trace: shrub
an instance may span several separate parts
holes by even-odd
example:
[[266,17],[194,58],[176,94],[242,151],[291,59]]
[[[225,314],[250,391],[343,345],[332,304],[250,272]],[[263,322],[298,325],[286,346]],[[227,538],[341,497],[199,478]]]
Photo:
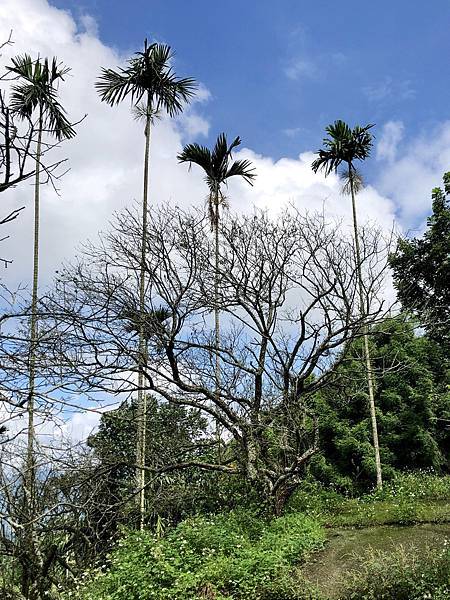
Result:
[[389,500],[394,500],[398,499],[416,501],[420,500],[447,501],[450,496],[450,476],[440,476],[436,474],[431,470],[419,470],[412,472],[402,473],[397,472],[392,479],[384,485],[382,490],[375,490],[371,495],[372,499]]
[[314,597],[315,592],[306,585],[294,567],[312,551],[321,547],[324,540],[323,530],[313,518],[300,514],[290,514],[267,523],[246,511],[234,511],[227,515],[191,518],[185,521],[160,540],[148,532],[130,533],[124,537],[110,557],[109,567],[104,571],[92,572],[88,581],[65,597],[81,600],[283,600],[301,600]]

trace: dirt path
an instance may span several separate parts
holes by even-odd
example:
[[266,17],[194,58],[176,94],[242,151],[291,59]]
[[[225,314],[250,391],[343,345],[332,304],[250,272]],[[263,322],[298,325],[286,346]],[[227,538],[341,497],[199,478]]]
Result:
[[391,551],[401,545],[411,554],[418,553],[425,547],[441,547],[445,539],[450,539],[450,523],[445,524],[426,524],[410,526],[383,526],[360,529],[338,529],[330,530],[328,544],[324,550],[314,555],[312,559],[303,566],[302,571],[308,580],[319,588],[322,593],[331,599],[337,598],[342,589],[342,577],[350,571],[357,570],[363,560],[372,550],[379,551]]

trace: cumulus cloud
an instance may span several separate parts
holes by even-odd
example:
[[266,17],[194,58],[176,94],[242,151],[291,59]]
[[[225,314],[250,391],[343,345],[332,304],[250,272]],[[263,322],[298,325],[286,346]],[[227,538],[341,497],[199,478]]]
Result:
[[[431,190],[442,183],[442,174],[450,169],[450,120],[436,126],[409,143],[403,150],[402,154],[383,168],[377,182],[377,188],[381,193],[395,199],[398,220],[402,225],[403,229],[416,228],[421,229],[426,216],[431,212]],[[389,143],[386,145],[389,154]]]
[[378,142],[376,150],[376,156],[378,160],[385,160],[392,162],[396,158],[397,152],[397,148],[403,137],[404,133],[404,124],[400,121],[390,121],[384,124],[379,142]]
[[286,75],[289,79],[296,80],[306,77],[307,78],[315,78],[318,73],[317,67],[313,61],[300,58],[296,58],[298,59],[291,60],[289,64],[284,69]]
[[[78,135],[74,140],[64,143],[55,156],[69,158],[70,171],[59,181],[60,193],[58,197],[50,187],[42,189],[41,270],[43,282],[47,282],[63,257],[70,257],[78,243],[87,237],[94,238],[98,230],[106,228],[113,213],[141,197],[142,163],[144,140],[142,125],[133,121],[128,103],[112,108],[100,102],[93,85],[102,67],[114,67],[123,63],[126,58],[100,42],[91,18],[81,18],[81,29],[69,13],[52,7],[46,0],[3,0],[0,6],[0,39],[5,39],[12,28],[15,44],[3,51],[2,62],[7,64],[12,56],[28,51],[33,56],[55,56],[73,69],[60,89],[62,102],[73,120],[78,120],[87,112],[87,117],[78,127]],[[152,137],[151,180],[150,201],[165,201],[178,197],[188,201],[197,199],[199,183],[177,164],[176,155],[190,136],[207,134],[208,122],[199,111],[210,95],[202,86],[196,103],[176,121],[163,118],[157,122]],[[14,258],[14,266],[5,274],[4,281],[14,279],[29,280],[31,268],[32,228],[32,183],[26,183],[2,195],[3,211],[25,204],[26,209],[18,220],[9,227],[10,240],[3,243],[2,251],[8,256]]]
[[[250,159],[255,166],[257,174],[253,188],[242,182],[236,181],[230,182],[230,196],[233,207],[243,211],[248,211],[255,207],[275,213],[290,205],[312,212],[325,210],[330,217],[343,217],[345,227],[351,228],[351,206],[349,198],[342,195],[342,183],[336,174],[332,174],[326,178],[321,174],[314,174],[311,168],[311,164],[315,157],[312,152],[303,153],[296,159],[283,158],[277,161],[256,153],[248,148],[240,151],[240,157]],[[391,229],[395,210],[394,203],[371,186],[367,186],[358,197],[358,202],[363,221],[376,222],[385,229]]]
[[[98,231],[106,229],[113,213],[140,200],[141,194],[144,140],[142,125],[135,122],[126,103],[114,108],[101,103],[93,86],[101,67],[121,65],[127,57],[100,41],[94,19],[88,15],[81,16],[78,24],[70,13],[51,6],[47,0],[3,0],[0,6],[0,39],[6,38],[12,27],[15,44],[4,52],[2,62],[8,62],[11,56],[26,50],[33,55],[55,55],[73,70],[61,88],[62,101],[73,120],[88,116],[79,126],[77,138],[64,144],[58,154],[69,158],[70,170],[60,182],[60,196],[56,195],[50,187],[43,189],[41,216],[41,282],[47,284],[62,259],[72,257],[78,244],[87,238],[95,238]],[[313,174],[310,167],[313,155],[307,152],[296,159],[285,158],[275,161],[250,149],[245,149],[235,155],[249,158],[254,162],[258,176],[253,189],[241,182],[233,182],[230,186],[231,205],[238,210],[253,210],[253,205],[275,210],[289,203],[311,210],[325,206],[329,213],[350,218],[349,201],[340,195],[340,184],[337,178]],[[168,202],[182,206],[202,203],[205,196],[203,173],[195,167],[189,173],[185,165],[178,164],[176,158],[184,143],[209,132],[207,111],[210,91],[202,84],[195,101],[177,121],[162,117],[153,129],[151,152],[150,199],[151,204]],[[9,279],[30,281],[32,261],[32,185],[27,183],[4,195],[4,211],[25,204],[26,209],[19,219],[9,226],[10,239],[3,246],[2,251],[15,260],[14,266],[6,272]],[[361,195],[359,201],[365,216],[390,227],[395,213],[394,203],[369,186]],[[195,76],[194,66],[191,72],[179,73],[184,76]]]

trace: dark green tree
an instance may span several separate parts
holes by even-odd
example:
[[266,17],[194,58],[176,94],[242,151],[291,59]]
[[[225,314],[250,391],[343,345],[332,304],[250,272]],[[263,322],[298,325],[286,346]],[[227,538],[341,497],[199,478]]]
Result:
[[[395,470],[409,470],[421,468],[431,468],[439,472],[448,472],[450,465],[448,461],[450,450],[450,404],[449,377],[442,348],[431,339],[417,334],[414,322],[403,318],[392,318],[375,327],[370,343],[374,370],[377,374],[376,400],[382,442],[380,449],[387,476]],[[335,385],[323,390],[317,398],[317,411],[319,415],[321,448],[322,452],[312,468],[314,473],[327,483],[334,483],[348,489],[370,487],[375,468],[371,443],[371,425],[367,416],[365,395],[361,386],[366,374],[360,359],[364,351],[362,340],[352,343],[346,358],[337,371]]]
[[397,250],[390,258],[390,263],[393,270],[394,281],[398,296],[404,308],[413,312],[419,319],[431,337],[441,344],[446,350],[450,352],[450,205],[449,201],[450,187],[450,171],[443,175],[444,188],[434,188],[432,192],[432,215],[428,218],[426,231],[421,238],[406,239],[400,238],[397,245]]
[[[202,504],[206,486],[205,472],[183,467],[186,462],[205,457],[214,443],[208,438],[207,421],[198,411],[166,403],[158,403],[154,397],[148,396],[147,404],[145,464],[148,474],[145,492],[146,522],[155,526],[159,519],[175,522]],[[97,518],[90,517],[90,522],[97,523],[97,532],[93,532],[97,538],[102,551],[109,546],[117,531],[120,524],[129,524],[139,519],[133,501],[135,485],[135,450],[137,430],[137,401],[123,403],[119,408],[103,414],[98,431],[89,438],[88,444],[93,450],[97,464],[95,468],[101,476],[102,485],[98,487],[98,502],[92,503],[93,510],[98,510]]]

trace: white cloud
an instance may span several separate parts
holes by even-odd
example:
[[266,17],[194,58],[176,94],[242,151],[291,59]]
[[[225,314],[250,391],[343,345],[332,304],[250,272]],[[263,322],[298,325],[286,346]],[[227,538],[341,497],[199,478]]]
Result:
[[[326,178],[321,174],[314,174],[311,168],[311,164],[315,157],[312,152],[303,153],[296,159],[283,158],[277,161],[260,155],[249,149],[243,149],[238,157],[250,159],[255,166],[257,176],[253,188],[241,181],[231,182],[229,194],[231,206],[246,211],[251,211],[253,206],[275,212],[290,204],[310,212],[325,210],[332,217],[343,217],[345,226],[351,226],[351,205],[348,197],[341,194],[342,184],[337,175],[332,174]],[[367,186],[358,197],[358,204],[361,221],[375,221],[390,231],[394,217],[394,204],[388,199],[382,196],[372,186]]]
[[397,154],[397,147],[403,138],[404,130],[404,124],[400,121],[390,121],[385,123],[382,130],[381,137],[377,145],[376,152],[376,156],[378,160],[386,160],[390,162],[393,162]]
[[184,124],[186,132],[189,137],[196,137],[200,135],[207,137],[210,125],[208,121],[204,118],[199,115],[195,114],[187,114],[184,119]]
[[[77,119],[87,112],[87,118],[79,125],[77,137],[63,145],[59,156],[68,156],[71,171],[60,181],[60,197],[48,187],[43,190],[41,214],[41,282],[44,287],[63,258],[70,258],[81,241],[96,237],[98,230],[105,230],[113,213],[141,198],[144,139],[141,125],[134,121],[126,104],[112,108],[100,102],[93,85],[102,66],[117,66],[126,58],[101,42],[91,17],[81,18],[81,31],[70,14],[50,6],[46,0],[3,0],[0,6],[0,40],[13,28],[15,45],[4,53],[3,62],[8,61],[10,56],[26,50],[34,55],[55,55],[72,68],[71,74],[61,87],[62,100],[72,118]],[[232,206],[252,210],[251,205],[277,207],[289,202],[308,209],[321,208],[324,201],[331,213],[349,215],[349,202],[339,196],[339,183],[335,177],[324,178],[313,174],[309,166],[313,156],[307,153],[296,159],[271,160],[248,149],[240,152],[254,161],[258,175],[254,188],[239,183],[232,185]],[[186,114],[175,121],[164,118],[158,121],[152,133],[150,187],[150,202],[154,204],[169,201],[181,206],[204,203],[205,191],[202,171],[193,167],[191,174],[185,166],[177,163],[176,156],[186,141],[209,132],[208,119],[197,111],[207,109],[210,92],[202,85],[197,98]],[[7,256],[14,258],[15,263],[5,274],[4,282],[11,285],[15,280],[30,281],[32,261],[32,185],[27,183],[2,197],[4,211],[25,203],[26,209],[17,221],[9,226],[10,240],[3,243],[2,251]],[[360,197],[366,215],[390,224],[394,213],[393,204],[370,187]],[[179,75],[196,75],[194,70]]]
[[284,70],[286,75],[289,79],[296,80],[306,77],[307,78],[315,78],[318,74],[316,66],[313,61],[302,58],[298,58],[293,60],[286,66]]
[[416,91],[411,80],[405,79],[392,78],[390,75],[383,78],[383,79],[369,85],[363,86],[362,91],[369,101],[374,102],[382,102],[388,100],[398,101],[400,100],[404,101],[412,99],[416,96]]
[[[46,0],[3,0],[0,4],[0,40],[6,39],[12,28],[15,46],[3,50],[2,62],[8,62],[10,56],[26,51],[34,55],[54,55],[72,67],[72,73],[61,87],[62,100],[74,120],[87,113],[87,118],[78,128],[78,138],[65,144],[58,155],[69,157],[71,170],[60,182],[60,197],[49,188],[42,190],[41,281],[43,288],[64,258],[70,258],[78,244],[87,238],[95,238],[98,230],[105,230],[114,212],[141,198],[143,139],[142,126],[134,121],[127,105],[111,108],[100,102],[93,85],[101,66],[114,67],[126,58],[99,40],[95,21],[87,15],[80,19],[80,30],[70,13],[52,7]],[[405,155],[397,159],[395,150],[401,139],[402,128],[398,121],[385,125],[378,148],[379,158],[387,159],[386,167],[376,186],[368,186],[358,197],[359,221],[372,220],[390,230],[397,211],[406,225],[428,212],[430,190],[441,181],[442,172],[450,168],[450,122],[410,145]],[[316,175],[311,171],[312,153],[303,153],[297,158],[274,159],[244,148],[236,157],[249,158],[255,165],[257,177],[253,188],[240,181],[231,181],[229,192],[232,210],[252,211],[254,206],[277,212],[288,204],[312,211],[325,209],[330,216],[342,216],[350,232],[350,201],[341,194],[341,185],[336,175]],[[169,201],[180,206],[202,205],[206,193],[202,170],[194,167],[189,174],[187,167],[177,163],[176,156],[185,142],[197,136],[208,135],[209,121],[199,110],[206,111],[210,93],[203,85],[196,101],[185,114],[175,121],[164,118],[157,122],[152,134],[150,188],[150,203],[155,204]],[[18,220],[1,232],[12,235],[2,246],[2,255],[14,258],[14,265],[3,274],[3,282],[13,288],[18,280],[30,282],[32,262],[32,186],[28,182],[2,195],[2,214],[25,203],[26,209]],[[293,79],[316,76],[316,66],[305,60],[297,60],[287,67],[286,74]],[[194,66],[191,72],[181,72],[182,76],[196,75]]]
[[450,170],[450,120],[431,129],[406,145],[403,153],[384,168],[377,182],[377,189],[383,194],[395,199],[398,217],[404,229],[421,227],[425,218],[431,212],[431,191],[434,187],[441,186],[443,173]]

